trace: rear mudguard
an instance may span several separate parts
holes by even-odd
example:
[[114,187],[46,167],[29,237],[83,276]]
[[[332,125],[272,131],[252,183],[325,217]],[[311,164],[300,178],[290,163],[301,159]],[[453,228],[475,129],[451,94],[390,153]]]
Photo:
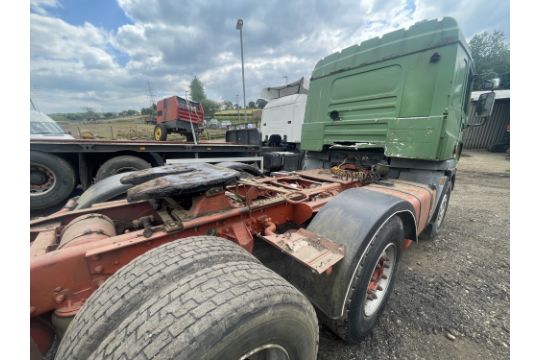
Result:
[[320,234],[345,246],[345,257],[333,267],[331,274],[316,274],[290,257],[268,265],[294,285],[301,291],[327,316],[334,319],[340,318],[344,312],[345,300],[350,289],[354,274],[361,265],[364,252],[377,233],[388,220],[394,216],[399,216],[403,221],[406,239],[417,240],[416,213],[412,204],[398,197],[362,188],[355,188],[344,191],[333,199],[321,209],[308,226],[308,230]]

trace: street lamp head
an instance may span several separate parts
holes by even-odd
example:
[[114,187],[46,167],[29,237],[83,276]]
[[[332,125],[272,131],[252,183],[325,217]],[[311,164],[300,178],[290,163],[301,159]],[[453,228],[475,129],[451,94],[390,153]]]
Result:
[[236,28],[237,30],[241,30],[243,26],[243,21],[242,19],[238,19],[237,21]]

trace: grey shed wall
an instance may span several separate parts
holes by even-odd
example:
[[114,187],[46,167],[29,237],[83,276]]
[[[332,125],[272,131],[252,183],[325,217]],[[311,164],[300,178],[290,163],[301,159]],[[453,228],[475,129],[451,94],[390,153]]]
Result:
[[[466,149],[487,149],[492,145],[508,141],[507,128],[510,121],[510,98],[496,100],[491,118],[485,122],[483,126],[471,127],[465,129],[463,136],[463,147]],[[477,123],[479,119],[473,119],[472,123]]]

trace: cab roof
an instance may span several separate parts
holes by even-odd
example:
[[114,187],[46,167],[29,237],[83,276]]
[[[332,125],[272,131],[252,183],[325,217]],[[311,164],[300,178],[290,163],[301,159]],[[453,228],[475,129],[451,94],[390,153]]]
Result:
[[440,20],[426,20],[416,23],[407,29],[402,29],[391,32],[379,37],[367,40],[358,45],[354,45],[332,54],[320,60],[316,65],[312,75],[312,79],[323,77],[338,71],[342,71],[378,62],[403,55],[458,42],[465,50],[470,57],[471,53],[466,41],[459,28],[456,20],[449,17],[445,17]]

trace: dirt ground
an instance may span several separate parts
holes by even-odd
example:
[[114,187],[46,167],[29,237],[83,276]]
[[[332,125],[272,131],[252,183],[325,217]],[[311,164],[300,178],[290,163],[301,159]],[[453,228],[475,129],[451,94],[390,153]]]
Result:
[[459,164],[457,178],[443,229],[436,239],[422,241],[412,246],[402,259],[394,291],[377,326],[371,335],[360,345],[351,345],[344,343],[327,330],[321,328],[319,359],[509,359],[510,277],[509,243],[510,163],[505,154],[498,154],[483,152],[468,152],[463,155]]

